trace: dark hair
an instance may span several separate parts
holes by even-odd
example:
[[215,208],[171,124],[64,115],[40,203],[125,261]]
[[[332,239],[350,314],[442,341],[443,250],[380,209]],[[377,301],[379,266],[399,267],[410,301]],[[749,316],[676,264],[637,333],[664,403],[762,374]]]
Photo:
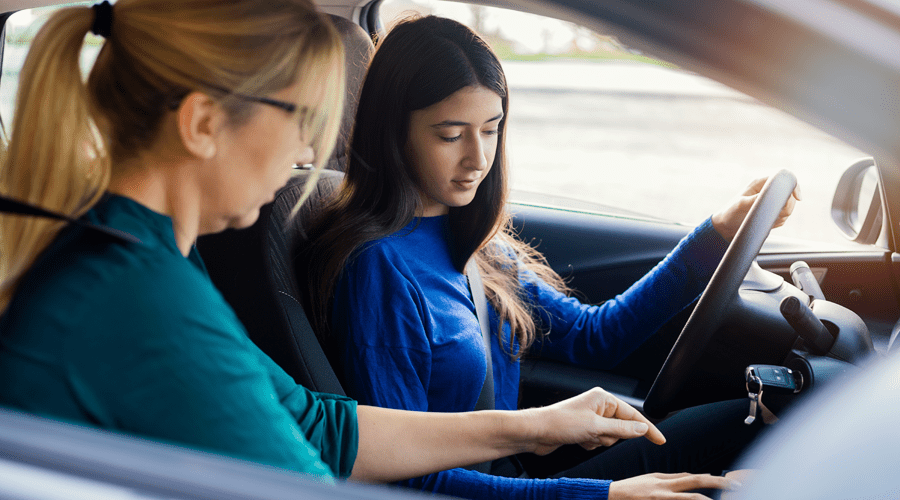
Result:
[[[398,231],[410,223],[420,207],[419,184],[413,167],[406,158],[405,151],[411,113],[438,103],[463,88],[482,86],[501,97],[504,116],[499,123],[497,147],[493,164],[469,205],[449,208],[451,255],[456,269],[463,273],[467,261],[474,255],[481,270],[488,298],[502,319],[510,322],[521,346],[528,346],[534,338],[534,327],[529,308],[520,298],[517,267],[512,257],[488,242],[503,243],[503,248],[516,250],[527,264],[541,264],[532,249],[511,237],[509,216],[506,210],[508,179],[505,151],[505,126],[508,113],[508,87],[500,62],[487,44],[466,26],[449,19],[429,16],[402,21],[379,43],[362,88],[350,148],[350,155],[343,184],[310,227],[310,242],[300,260],[306,262],[308,297],[314,324],[321,338],[327,330],[329,303],[336,281],[347,262],[361,245]],[[538,265],[538,274],[563,287],[558,276],[545,265]]]

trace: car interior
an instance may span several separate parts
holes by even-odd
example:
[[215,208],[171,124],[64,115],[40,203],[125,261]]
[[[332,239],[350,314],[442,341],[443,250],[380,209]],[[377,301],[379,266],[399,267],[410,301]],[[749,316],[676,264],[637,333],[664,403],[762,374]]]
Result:
[[[789,171],[777,174],[750,222],[746,223],[703,296],[615,368],[603,370],[569,366],[531,353],[522,361],[520,408],[547,405],[599,385],[656,420],[688,406],[729,399],[740,399],[778,383],[766,378],[766,366],[789,370],[792,387],[776,389],[768,402],[775,412],[785,411],[818,388],[865,367],[871,360],[896,349],[900,326],[900,265],[898,261],[900,206],[889,194],[900,192],[900,172],[894,160],[897,139],[878,131],[900,121],[896,108],[872,103],[872,97],[888,91],[860,77],[869,98],[835,84],[824,94],[804,93],[804,86],[829,75],[790,72],[795,47],[806,47],[809,61],[827,55],[835,65],[852,65],[859,75],[881,75],[893,83],[893,62],[867,52],[853,53],[788,5],[773,10],[759,2],[726,1],[711,9],[695,9],[668,2],[558,2],[487,0],[477,3],[503,6],[583,23],[588,28],[608,30],[633,46],[731,85],[764,103],[788,109],[876,156],[849,166],[835,190],[830,217],[849,239],[859,244],[852,250],[826,251],[767,236],[777,213],[798,180]],[[324,3],[345,43],[347,78],[346,105],[338,145],[321,174],[300,166],[251,228],[200,237],[196,244],[212,279],[248,330],[251,339],[300,384],[319,392],[346,394],[306,316],[302,288],[296,281],[293,256],[305,237],[304,228],[323,199],[340,186],[357,96],[378,35],[386,29],[379,14],[380,0],[362,4],[347,0]],[[628,217],[526,202],[511,206],[519,238],[534,243],[584,303],[600,303],[615,296],[650,270],[691,230],[688,226],[639,217]],[[579,457],[569,448],[531,465],[540,475],[566,467],[560,456]],[[34,2],[14,0],[0,17],[2,23],[18,8],[35,7]],[[769,38],[753,31],[753,25],[772,25],[785,35]],[[849,99],[853,114],[826,103],[835,96]],[[297,214],[293,209],[305,195],[309,179],[316,181]]]
[[[758,256],[777,212],[797,181],[789,172],[771,186],[773,198],[758,210],[760,221],[739,235],[712,283],[696,305],[678,315],[620,365],[605,371],[570,366],[529,353],[522,365],[520,407],[547,405],[599,385],[656,419],[679,409],[710,402],[748,397],[750,365],[770,365],[791,370],[800,387],[766,397],[770,407],[780,410],[799,400],[798,394],[861,366],[875,350],[872,338],[885,349],[899,311],[894,279],[885,253],[868,248],[851,254],[768,250]],[[291,211],[302,196],[311,171],[299,169],[252,228],[201,237],[197,244],[212,278],[247,327],[252,339],[300,383],[322,392],[345,393],[303,310],[302,288],[294,280],[293,253],[304,242],[304,227],[323,198],[339,186],[352,115],[346,114],[338,149],[298,214],[291,218]],[[553,268],[566,277],[580,299],[597,304],[624,290],[656,264],[687,234],[688,228],[646,220],[612,217],[520,203],[514,207],[516,227],[522,239],[537,243]],[[357,25],[335,15],[347,45],[348,102],[353,103],[372,47],[370,39]],[[579,454],[572,447],[529,467],[547,475]],[[787,319],[779,304],[788,297],[798,297],[809,323]],[[882,220],[875,209],[868,224],[870,244],[881,235]],[[858,182],[835,195],[850,196]],[[816,340],[826,345],[818,351],[810,347]]]

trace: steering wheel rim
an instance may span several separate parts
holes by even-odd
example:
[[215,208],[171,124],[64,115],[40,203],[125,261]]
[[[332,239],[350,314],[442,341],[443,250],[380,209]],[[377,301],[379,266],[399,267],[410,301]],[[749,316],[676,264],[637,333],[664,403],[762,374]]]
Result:
[[652,418],[662,418],[673,409],[672,404],[687,377],[727,315],[744,279],[785,204],[796,186],[796,177],[788,170],[781,170],[767,180],[732,241],[665,361],[644,402],[643,408],[645,413]]

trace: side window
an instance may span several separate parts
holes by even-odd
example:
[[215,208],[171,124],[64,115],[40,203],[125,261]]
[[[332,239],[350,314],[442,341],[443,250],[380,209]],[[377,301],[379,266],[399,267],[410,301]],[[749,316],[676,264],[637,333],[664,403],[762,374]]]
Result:
[[495,8],[429,0],[385,0],[381,6],[382,22],[388,29],[396,20],[415,12],[452,18],[476,30],[493,48],[503,65],[510,88],[510,107],[507,142],[514,201],[634,217],[644,217],[694,225],[728,204],[755,178],[768,176],[785,167],[793,172],[799,181],[804,199],[784,228],[777,230],[776,235],[846,246],[847,241],[831,221],[830,209],[835,187],[845,169],[865,154],[794,118],[723,85],[626,47],[613,37],[558,20]]
[[[90,1],[59,6],[29,9],[14,12],[6,21],[4,45],[2,55],[2,73],[0,73],[0,118],[8,134],[10,132],[19,82],[19,74],[24,64],[28,49],[32,40],[51,13],[63,7],[74,5],[91,5]],[[88,34],[82,50],[81,65],[83,72],[88,69],[97,55],[104,39]]]

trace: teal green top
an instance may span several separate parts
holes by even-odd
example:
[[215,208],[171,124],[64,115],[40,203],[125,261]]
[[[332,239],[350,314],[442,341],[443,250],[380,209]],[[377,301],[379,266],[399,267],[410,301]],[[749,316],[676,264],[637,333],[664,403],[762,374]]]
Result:
[[292,379],[250,341],[242,324],[211,282],[196,249],[186,259],[177,248],[171,219],[122,196],[109,196],[88,213],[86,219],[131,233],[142,243],[129,243],[89,229],[69,225],[29,271],[0,321],[0,404],[26,411],[213,451],[328,478],[349,476],[356,457],[358,442],[356,403],[348,398],[310,392]]

